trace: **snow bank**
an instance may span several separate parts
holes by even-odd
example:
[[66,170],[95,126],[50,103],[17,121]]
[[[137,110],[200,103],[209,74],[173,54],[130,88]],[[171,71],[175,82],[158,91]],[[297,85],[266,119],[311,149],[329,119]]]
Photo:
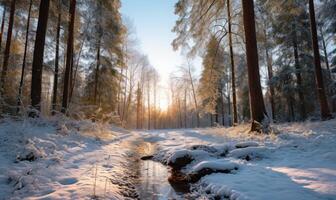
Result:
[[[192,151],[201,150],[206,152],[183,168],[182,172],[188,174],[210,168],[212,173],[205,174],[192,186],[195,199],[267,199],[280,200],[284,199],[307,200],[336,199],[336,158],[336,119],[326,121],[320,121],[271,125],[278,132],[265,135],[249,133],[250,126],[249,124],[228,128],[212,128],[192,130],[166,130],[151,132],[152,136],[158,135],[161,139],[156,142],[161,147],[161,151],[156,154],[159,160],[164,159],[183,149],[182,155],[191,155]],[[236,162],[239,168],[235,173],[213,173],[217,169],[226,169],[234,166]]]
[[[46,199],[79,199],[88,198],[92,193],[93,182],[91,177],[95,163],[106,161],[108,157],[103,149],[110,143],[128,134],[115,131],[112,127],[102,124],[96,124],[89,121],[76,121],[63,118],[53,118],[51,119],[28,119],[20,121],[16,121],[9,119],[1,119],[0,126],[0,199],[23,199],[27,198]],[[111,192],[110,194],[118,199],[118,194]],[[97,186],[98,189],[105,186]]]
[[228,161],[223,159],[219,159],[217,160],[203,161],[198,163],[194,166],[191,169],[190,173],[196,173],[200,171],[205,169],[209,169],[213,171],[214,172],[230,172],[233,170],[238,170],[238,164],[233,162]]
[[270,149],[263,147],[245,147],[247,148],[243,148],[232,150],[229,154],[229,156],[232,157],[242,159],[244,159],[248,161],[257,158],[261,158],[267,154],[267,151]]

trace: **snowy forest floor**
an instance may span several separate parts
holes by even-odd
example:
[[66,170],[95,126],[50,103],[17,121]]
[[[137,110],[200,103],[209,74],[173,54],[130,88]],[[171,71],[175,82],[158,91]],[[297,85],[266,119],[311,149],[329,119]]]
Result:
[[[256,135],[248,133],[249,125],[243,125],[233,128],[186,129],[176,130],[129,131],[105,125],[96,124],[86,121],[73,121],[65,119],[32,120],[16,121],[3,118],[0,124],[0,199],[146,199],[150,196],[154,199],[186,198],[197,199],[293,199],[297,200],[316,199],[336,199],[336,120],[321,122],[312,122],[272,125],[276,133],[268,135]],[[228,173],[213,173],[203,177],[192,185],[188,194],[180,195],[172,191],[173,187],[167,186],[168,173],[165,166],[160,164],[146,163],[140,160],[141,156],[154,154],[154,160],[166,164],[184,156],[189,156],[193,160],[181,170],[186,174],[192,174],[202,169],[223,170]],[[156,174],[149,175],[153,167]]]

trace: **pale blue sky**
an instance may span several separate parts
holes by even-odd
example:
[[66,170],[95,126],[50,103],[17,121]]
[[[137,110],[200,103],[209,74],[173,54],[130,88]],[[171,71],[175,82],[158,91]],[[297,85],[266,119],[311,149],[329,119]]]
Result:
[[177,0],[122,0],[122,7],[121,11],[123,15],[128,17],[133,21],[140,44],[141,51],[145,54],[147,54],[151,63],[158,71],[161,77],[163,86],[166,82],[170,73],[177,70],[177,66],[182,65],[184,60],[179,52],[173,51],[171,44],[172,40],[175,38],[175,34],[171,31],[177,18],[174,14],[174,6]]

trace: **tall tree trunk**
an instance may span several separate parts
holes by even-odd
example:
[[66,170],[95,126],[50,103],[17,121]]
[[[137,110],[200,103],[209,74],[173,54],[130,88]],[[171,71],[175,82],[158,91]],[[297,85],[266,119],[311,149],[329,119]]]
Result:
[[329,78],[332,79],[332,76],[330,68],[328,56],[326,42],[324,36],[323,29],[322,31],[322,26],[320,26],[320,33],[322,41],[323,46],[323,50],[325,59],[324,62],[325,60],[326,67],[328,71]]
[[196,116],[197,124],[197,128],[200,127],[200,120],[198,106],[197,98],[195,88],[194,83],[191,72],[190,66],[188,66],[188,71],[190,82],[192,88],[192,92],[195,106]]
[[313,0],[309,0],[309,6],[310,20],[312,37],[313,47],[314,52],[315,72],[317,89],[320,102],[321,118],[324,120],[329,119],[332,117],[331,116],[326,95],[325,93],[325,89],[323,81],[323,77],[321,68],[320,57],[318,41],[315,17],[314,2]]
[[128,77],[128,68],[126,68],[125,71],[125,85],[123,95],[123,102],[122,109],[122,113],[121,117],[122,121],[124,121],[126,106],[127,97],[127,93]]
[[59,0],[58,5],[58,10],[59,8],[58,15],[57,24],[56,37],[56,41],[55,58],[55,62],[54,79],[53,91],[52,108],[52,115],[55,115],[56,111],[57,101],[57,96],[58,82],[59,64],[59,49],[60,39],[61,21],[61,17],[60,4],[61,4],[60,0]]
[[22,100],[21,97],[22,97],[22,93],[24,81],[25,72],[26,64],[26,60],[28,45],[29,33],[30,23],[31,13],[32,5],[33,1],[31,0],[30,1],[28,13],[27,23],[26,28],[25,43],[23,59],[21,75],[19,86],[19,90],[17,102],[17,113],[19,113]]
[[73,77],[73,81],[71,87],[69,101],[71,103],[74,90],[76,84],[78,71],[80,58],[81,58],[82,53],[85,41],[85,39],[84,37],[81,43],[80,49],[77,57],[75,69]]
[[140,113],[141,111],[141,100],[142,98],[141,91],[139,83],[138,82],[137,91],[137,106],[136,110],[137,108],[136,121],[136,125],[137,129],[140,129],[141,117]]
[[15,8],[16,4],[16,0],[12,0],[11,2],[10,11],[10,15],[7,33],[7,39],[6,44],[3,61],[3,66],[1,75],[0,86],[0,98],[2,97],[4,100],[5,85],[8,67],[9,58],[10,54],[11,43],[12,37],[13,28],[14,20]]
[[271,109],[273,122],[277,121],[276,120],[275,104],[274,101],[274,94],[275,94],[273,85],[270,83],[273,78],[273,70],[272,61],[272,57],[269,52],[268,37],[266,27],[267,29],[266,21],[265,23],[265,27],[264,31],[265,39],[265,50],[267,66],[268,75],[269,83],[269,92],[270,90],[269,100],[271,105]]
[[299,62],[298,45],[297,38],[296,27],[294,23],[293,26],[294,31],[293,40],[293,47],[294,53],[295,69],[296,79],[298,90],[299,100],[301,118],[303,121],[306,117],[305,101],[303,91],[302,84],[301,67]]
[[7,8],[4,4],[2,19],[0,34],[0,52],[1,54],[2,46],[2,41],[4,30],[5,21],[6,17]]
[[221,108],[222,122],[222,126],[225,126],[225,109],[224,108],[225,104],[223,94],[223,88],[221,88],[220,94],[221,98],[220,96],[221,100]]
[[184,123],[185,121],[184,127],[187,128],[187,88],[185,88],[184,93]]
[[267,115],[264,103],[262,91],[260,81],[260,77],[258,60],[258,56],[256,36],[255,23],[254,4],[253,0],[242,0],[243,10],[244,27],[245,31],[246,48],[247,60],[248,72],[249,86],[250,102],[252,121],[253,119],[251,131],[261,131],[258,126],[255,122],[265,125],[264,119],[267,118]]
[[71,74],[71,67],[73,59],[74,37],[74,27],[76,8],[76,0],[71,0],[70,4],[69,13],[70,19],[68,29],[68,37],[67,46],[66,65],[64,77],[64,86],[63,93],[62,108],[62,112],[65,113],[67,112],[69,101],[70,84]]
[[[228,92],[228,98],[227,96],[228,104],[228,116],[230,116],[229,119],[229,124],[231,125],[232,124],[231,113],[232,113],[231,110],[231,97],[230,92]],[[227,87],[227,91],[231,91],[230,90],[230,85],[228,82]]]
[[[148,79],[147,92],[147,99],[148,97],[147,101],[148,105],[147,104],[148,108],[148,130],[150,130],[151,125],[150,120],[151,122],[151,115],[150,100],[150,84]],[[148,78],[149,80],[149,77]]]
[[99,36],[97,49],[96,62],[97,62],[96,65],[95,75],[94,90],[94,105],[97,105],[97,101],[98,89],[99,73],[100,67],[100,59],[101,43],[101,39]]
[[230,50],[231,68],[231,72],[232,90],[233,110],[233,124],[234,126],[239,123],[238,122],[237,103],[236,96],[236,92],[235,73],[235,69],[234,54],[233,49],[232,34],[231,15],[231,7],[230,0],[227,0],[227,4],[228,22],[228,27],[229,45]]
[[[35,45],[33,59],[32,70],[31,93],[31,104],[35,109],[40,111],[41,107],[40,105],[41,101],[42,83],[43,60],[44,54],[44,50],[47,27],[49,8],[50,0],[41,0],[40,4],[39,13],[38,23],[37,27]],[[36,114],[37,113],[32,113],[30,115],[35,118]]]
[[179,119],[179,123],[178,128],[182,128],[183,126],[182,110],[181,105],[181,99],[180,98],[176,99],[178,100],[178,107]]
[[154,95],[153,93],[154,99],[154,111],[153,116],[154,120],[153,121],[154,125],[154,129],[157,129],[157,75],[155,75],[154,80]]
[[122,91],[121,86],[122,81],[123,69],[125,68],[121,68],[121,73],[120,71],[121,76],[119,80],[118,87],[119,90],[117,96],[117,105],[118,103],[117,107],[117,111],[120,118],[121,118],[121,95]]

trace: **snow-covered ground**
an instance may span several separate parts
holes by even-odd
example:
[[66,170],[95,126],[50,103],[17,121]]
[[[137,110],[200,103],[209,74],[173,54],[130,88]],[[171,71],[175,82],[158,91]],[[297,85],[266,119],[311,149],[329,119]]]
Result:
[[95,196],[102,197],[112,197],[112,199],[123,199],[124,188],[129,186],[119,181],[117,185],[114,181],[122,178],[126,179],[122,173],[123,165],[123,161],[129,152],[129,148],[122,148],[135,136],[129,132],[124,130],[95,124],[86,121],[76,122],[78,121],[56,120],[31,120],[21,121],[5,120],[0,123],[0,199],[91,199]]
[[[147,166],[141,166],[138,154],[140,143],[146,142],[151,143],[158,148],[154,159],[163,163],[171,163],[184,156],[188,156],[192,162],[180,170],[184,173],[191,176],[201,171],[209,174],[192,183],[191,198],[200,199],[212,199],[210,198],[272,200],[283,199],[303,200],[312,199],[336,199],[336,120],[321,122],[313,122],[284,124],[273,126],[277,133],[266,135],[256,135],[248,133],[249,125],[243,125],[233,128],[220,128],[173,130],[165,130],[141,132],[132,132],[105,125],[100,125],[85,121],[70,121],[66,119],[31,120],[17,121],[3,119],[0,123],[0,199],[92,199],[95,195],[101,199],[114,199],[139,198],[137,187],[138,182],[133,180],[139,177],[141,170],[148,170]],[[164,195],[156,199],[165,199]]]
[[325,199],[336,199],[336,119],[331,121],[284,124],[273,126],[277,133],[266,135],[253,135],[248,133],[249,126],[245,125],[234,128],[216,128],[193,130],[186,130],[156,131],[144,133],[147,141],[156,141],[162,150],[156,154],[155,158],[166,164],[179,157],[188,156],[194,160],[182,170],[185,174],[191,174],[202,169],[210,169],[215,172],[219,170],[223,170],[230,173],[213,173],[202,178],[193,187],[196,191],[194,197],[204,199],[223,197],[230,199],[281,200],[285,199],[302,200]]

